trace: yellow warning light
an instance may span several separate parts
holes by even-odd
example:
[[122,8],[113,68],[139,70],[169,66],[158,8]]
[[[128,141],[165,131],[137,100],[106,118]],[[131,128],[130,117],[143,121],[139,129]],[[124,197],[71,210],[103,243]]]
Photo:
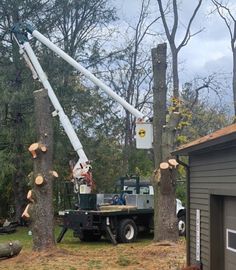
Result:
[[143,138],[143,136],[144,138],[146,133],[145,129],[140,129],[138,132],[139,136]]

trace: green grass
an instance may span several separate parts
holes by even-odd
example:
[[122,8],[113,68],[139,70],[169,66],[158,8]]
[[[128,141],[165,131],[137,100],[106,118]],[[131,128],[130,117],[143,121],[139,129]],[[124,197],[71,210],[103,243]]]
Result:
[[103,263],[99,260],[90,260],[88,263],[88,268],[89,270],[92,269],[90,270],[95,269],[103,269],[102,264]]
[[126,256],[122,255],[120,255],[117,261],[117,264],[121,266],[129,266],[131,264],[131,260]]
[[16,240],[19,240],[22,244],[24,248],[29,249],[32,247],[32,236],[29,236],[28,234],[29,228],[23,227],[19,227],[18,229],[17,227],[17,232],[10,234],[4,234],[0,235],[0,241],[1,243],[8,242]]
[[[32,236],[28,235],[29,228],[18,227],[16,233],[5,235],[0,235],[0,243],[11,241],[18,240],[22,243],[25,254],[16,261],[12,260],[0,262],[0,270],[14,270],[18,268],[36,270],[48,270],[52,269],[59,270],[69,270],[84,269],[88,270],[111,269],[131,269],[137,269],[143,265],[145,259],[148,264],[153,265],[153,259],[148,256],[144,258],[139,256],[147,246],[147,251],[151,249],[149,245],[152,243],[152,235],[142,234],[135,243],[124,244],[120,244],[114,247],[108,240],[104,239],[98,242],[82,242],[77,238],[73,237],[73,233],[72,230],[68,230],[61,243],[57,244],[58,248],[47,254],[39,257],[38,254],[31,253],[32,247]],[[61,228],[56,226],[55,231],[55,238],[59,235]],[[32,256],[32,261],[27,260],[30,253]],[[151,267],[146,269],[157,269],[150,266]],[[181,260],[181,266],[183,263]]]
[[[64,237],[61,242],[62,243],[57,244],[58,246],[62,248],[74,250],[81,249],[87,249],[96,250],[107,247],[112,247],[112,244],[106,239],[102,239],[101,241],[95,242],[82,242],[78,239],[80,238],[76,238],[73,236],[73,232],[72,230],[68,230],[64,236]],[[18,240],[22,243],[23,247],[23,249],[31,249],[32,247],[32,236],[28,235],[29,228],[25,227],[18,227],[16,232],[11,234],[6,234],[0,235],[0,243],[8,242],[11,241]],[[143,235],[145,236],[140,236],[136,241],[135,245],[138,246],[144,246],[149,244],[152,240],[152,235]],[[61,230],[61,227],[57,226],[55,229],[55,238],[57,238]],[[126,246],[133,245],[133,243],[129,244],[125,244]],[[91,262],[91,266],[92,265],[96,262]],[[99,268],[95,268],[93,269],[97,269]]]

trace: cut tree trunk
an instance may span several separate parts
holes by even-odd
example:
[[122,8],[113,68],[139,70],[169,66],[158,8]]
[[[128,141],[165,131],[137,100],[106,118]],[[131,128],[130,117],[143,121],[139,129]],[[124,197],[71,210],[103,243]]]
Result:
[[53,147],[53,135],[52,120],[49,101],[46,89],[42,89],[34,92],[35,104],[35,116],[36,120],[35,122],[38,142],[46,147],[47,151],[37,151],[37,156],[34,160],[34,175],[32,185],[32,191],[34,198],[33,202],[31,202],[28,212],[32,221],[33,249],[39,251],[51,248],[55,245],[54,232],[54,224],[53,219],[54,215],[53,206],[53,187],[52,185],[53,177],[51,173],[52,169]]
[[163,127],[166,122],[166,103],[167,95],[166,76],[167,62],[166,64],[167,43],[158,44],[157,48],[153,48],[151,51],[152,56],[153,76],[153,136],[153,142],[154,158],[155,168],[158,168],[163,159],[162,156],[162,137]]
[[172,241],[176,241],[178,238],[176,210],[176,197],[175,193],[176,185],[176,169],[178,164],[171,156],[171,151],[173,147],[175,136],[175,132],[178,121],[179,114],[174,112],[170,115],[168,123],[166,123],[166,102],[167,98],[166,75],[166,56],[166,50],[167,52],[166,43],[157,45],[157,48],[152,49],[153,77],[154,86],[153,87],[153,97],[154,101],[153,110],[154,111],[153,124],[154,130],[153,137],[155,168],[153,180],[154,192],[155,195],[154,200],[154,241],[161,241],[165,240]]
[[155,222],[156,230],[154,236],[154,241],[164,241],[162,240],[177,241],[178,239],[178,231],[176,211],[176,189],[177,167],[178,163],[170,154],[173,148],[175,137],[176,127],[178,123],[179,119],[179,113],[173,112],[170,116],[169,120],[165,127],[163,131],[162,138],[162,156],[166,162],[162,162],[159,169],[158,176],[158,185],[155,189],[155,194],[157,194],[157,205],[155,206],[156,214],[155,212],[156,217]]
[[22,248],[22,246],[20,242],[18,241],[12,241],[14,242],[3,243],[5,244],[0,244],[0,259],[7,258],[9,258],[15,256],[19,254]]

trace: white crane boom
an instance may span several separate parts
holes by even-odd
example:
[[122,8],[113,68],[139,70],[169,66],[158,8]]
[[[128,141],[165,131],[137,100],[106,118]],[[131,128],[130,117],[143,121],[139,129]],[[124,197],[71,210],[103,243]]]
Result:
[[[137,118],[137,123],[141,124],[143,125],[136,130],[141,143],[137,143],[138,148],[152,148],[152,126],[147,117],[135,108],[112,90],[112,89],[97,78],[89,71],[53,43],[29,24],[25,23],[17,23],[12,30],[14,36],[20,48],[20,52],[23,56],[32,72],[34,78],[38,78],[46,89],[48,90],[48,95],[55,109],[54,114],[59,116],[60,121],[74,149],[77,153],[79,157],[79,160],[73,169],[74,175],[82,176],[88,174],[88,183],[92,179],[90,175],[89,176],[90,168],[88,164],[88,159],[84,151],[81,143],[70,121],[59,102],[40,64],[28,40],[28,33],[29,33],[62,58],[77,70],[83,74],[96,85],[124,107],[128,111]],[[146,144],[145,138],[148,138],[148,144]]]
[[134,116],[139,119],[144,119],[144,114],[139,111],[127,102],[121,97],[117,94],[108,86],[96,77],[89,71],[81,65],[71,57],[58,47],[54,44],[48,39],[46,37],[36,30],[32,31],[32,36],[36,37],[36,38],[62,58],[71,65],[77,70],[81,72],[83,74],[96,85],[104,91],[115,100],[119,103]]

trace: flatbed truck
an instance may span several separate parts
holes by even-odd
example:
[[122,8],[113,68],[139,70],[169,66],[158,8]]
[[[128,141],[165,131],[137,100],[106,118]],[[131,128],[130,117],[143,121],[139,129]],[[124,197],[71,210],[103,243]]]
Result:
[[138,209],[135,207],[125,205],[123,206],[118,206],[114,205],[113,207],[109,206],[99,210],[68,210],[64,211],[62,230],[56,242],[60,242],[68,229],[72,229],[75,237],[79,237],[81,241],[98,241],[103,236],[109,239],[113,244],[117,244],[117,242],[125,243],[134,242],[137,236],[140,231],[149,230],[153,229],[153,216],[154,212],[153,208],[147,209]]
[[[135,182],[125,181],[121,177],[121,193],[120,198],[125,200],[125,205],[118,205],[122,203],[122,201],[117,200],[118,194],[80,194],[80,208],[76,210],[68,210],[62,211],[63,223],[61,232],[57,239],[60,243],[68,229],[72,229],[75,237],[79,237],[81,241],[98,241],[103,236],[110,240],[113,244],[134,242],[140,232],[151,232],[154,228],[154,198],[153,189],[151,185],[144,184],[140,183],[138,177],[134,178]],[[184,236],[186,227],[185,223],[186,215],[186,210],[179,199],[176,199],[176,213],[178,221],[177,224],[180,236]],[[114,205],[114,201],[119,203]],[[134,191],[134,186],[136,187]]]

